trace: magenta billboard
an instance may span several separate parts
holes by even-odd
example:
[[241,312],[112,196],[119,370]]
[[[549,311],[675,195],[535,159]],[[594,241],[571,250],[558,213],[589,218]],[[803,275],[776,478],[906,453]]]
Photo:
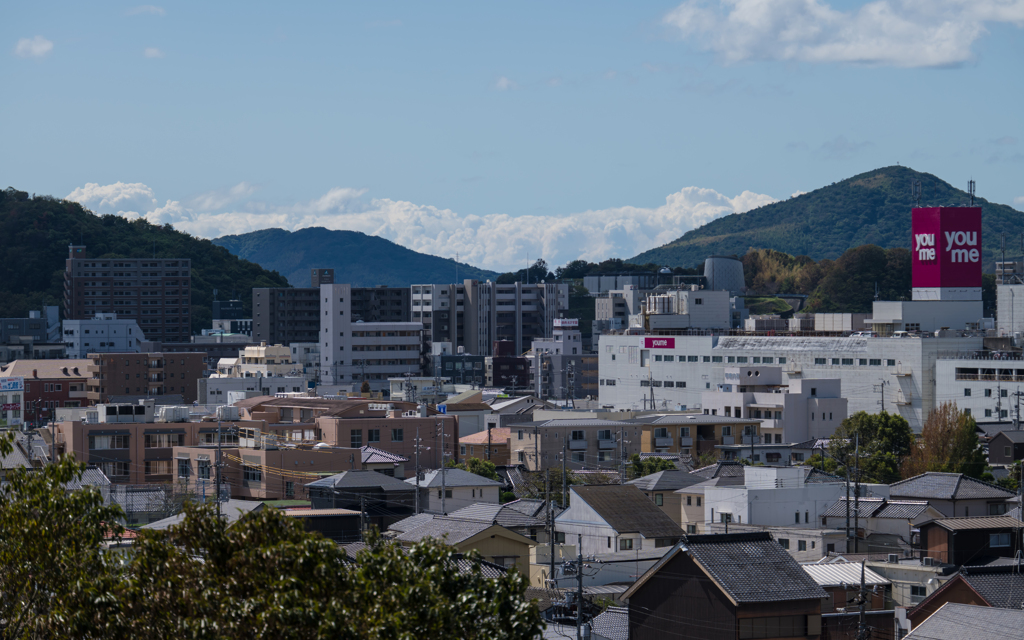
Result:
[[982,284],[982,257],[981,253],[982,215],[980,207],[943,207],[939,208],[913,208],[912,213],[912,288],[980,288]]

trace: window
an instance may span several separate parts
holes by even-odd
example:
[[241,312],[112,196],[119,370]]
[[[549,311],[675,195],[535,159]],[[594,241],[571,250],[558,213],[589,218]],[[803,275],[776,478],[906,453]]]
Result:
[[815,358],[814,363],[816,365],[826,365],[827,363],[827,359],[825,358]]
[[971,395],[971,389],[969,388],[965,388],[964,391],[964,397],[970,397]]
[[[731,426],[723,426],[722,429],[722,436],[730,436],[732,435]],[[738,414],[737,417],[739,417]]]
[[1000,397],[1004,398],[1008,397],[1008,389],[1001,389],[1000,392]]
[[911,585],[910,590],[912,598],[923,598],[927,596],[926,587],[924,586]]
[[122,449],[128,449],[129,435],[113,435],[111,436],[89,436],[89,450],[95,450]]
[[362,430],[361,429],[357,430],[350,430],[350,444],[351,448],[360,448],[362,445]]
[[680,430],[680,436],[681,438],[685,438],[690,437],[690,427],[681,427]]
[[690,495],[686,496],[686,504],[687,506],[691,506],[692,504],[692,496],[688,496]]
[[881,366],[881,359],[869,359],[869,365],[872,366]]
[[175,446],[184,446],[184,433],[178,434],[144,434],[144,448],[167,448]]
[[843,358],[841,361],[842,365],[853,365],[854,363],[853,359],[851,358]]
[[391,439],[392,442],[404,442],[404,429],[400,428],[392,428]]
[[243,464],[243,480],[247,482],[262,482],[262,471],[260,467]]
[[211,468],[209,460],[199,460],[197,464],[197,478],[206,480],[210,479],[210,470]]
[[[444,498],[448,499],[452,498],[452,489],[445,489],[444,494]],[[439,487],[438,492],[438,499],[441,499],[442,496],[441,491],[442,491]]]
[[699,495],[696,499],[696,506],[700,507],[702,502],[702,499]]
[[99,465],[100,468],[108,478],[119,477],[127,477],[129,474],[129,462],[104,462]]
[[1010,547],[1010,533],[994,533],[989,535],[989,548],[1004,547]]
[[984,389],[984,397],[992,397],[992,389]]
[[1004,515],[1007,511],[1007,503],[993,503],[988,505],[989,509],[989,515]]
[[517,439],[519,440],[523,440],[524,438],[524,434],[523,430],[518,430],[517,433]]
[[368,443],[380,443],[380,429],[368,429]]
[[520,451],[518,452],[517,453],[517,461],[520,462],[525,462],[525,459],[524,452]]
[[807,544],[805,540],[799,540],[798,543],[798,551],[806,551],[807,549]]
[[585,452],[573,452],[571,457],[572,462],[581,463],[585,462]]
[[790,547],[789,543],[789,539],[783,538],[779,538],[778,541],[781,547],[784,549],[788,550]]
[[190,459],[178,459],[178,477],[187,479],[190,475]]
[[656,493],[654,497],[654,501],[657,507],[658,506],[663,506],[663,494],[659,493]]
[[721,363],[722,361],[722,356],[712,356],[710,360],[714,363]]
[[294,481],[286,481],[285,486],[285,494],[286,498],[294,498],[295,494],[294,485]]
[[692,525],[688,524],[687,526],[686,524],[686,530],[687,534],[695,534],[697,533],[696,529],[696,525]]
[[797,510],[797,512],[795,512],[795,522],[796,524],[800,524],[800,514]]
[[585,440],[585,432],[582,430],[573,430],[571,433],[571,440],[577,441],[580,440]]
[[145,475],[171,475],[172,471],[172,460],[146,460],[144,470]]
[[621,551],[632,550],[633,548],[633,539],[626,538],[619,540],[619,548]]

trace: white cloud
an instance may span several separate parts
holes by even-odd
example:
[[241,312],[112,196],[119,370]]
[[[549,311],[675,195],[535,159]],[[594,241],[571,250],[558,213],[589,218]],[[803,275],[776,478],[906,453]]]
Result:
[[318,199],[281,206],[246,200],[256,189],[245,181],[229,189],[201,195],[184,204],[173,199],[158,207],[154,192],[143,184],[86,185],[67,196],[102,212],[133,217],[141,215],[155,224],[171,224],[180,230],[205,238],[275,227],[293,230],[314,226],[357,231],[382,237],[419,252],[448,257],[458,254],[463,261],[485,268],[503,271],[521,267],[527,255],[544,258],[550,265],[560,265],[577,258],[598,261],[611,257],[627,258],[680,237],[683,233],[724,215],[739,213],[776,201],[770,196],[746,191],[731,198],[708,188],[688,187],[668,196],[663,205],[652,208],[626,206],[557,216],[492,214],[486,215],[462,215],[447,209],[384,198],[366,198],[366,190],[335,187]]
[[497,80],[495,84],[495,88],[500,91],[510,90],[514,89],[518,89],[518,84],[506,77],[502,76]]
[[664,16],[664,22],[675,28],[684,39],[692,40],[699,48],[716,53],[728,64],[748,60],[779,60],[823,63],[834,62],[905,67],[938,67],[956,65],[973,59],[972,44],[987,32],[986,23],[1002,22],[1024,27],[1024,0],[875,0],[850,11],[837,10],[821,0],[687,0]]
[[1013,201],[1016,206],[1020,206],[1024,205],[1024,196],[1014,198],[1014,201]]
[[53,50],[53,42],[41,36],[38,35],[32,38],[23,38],[19,40],[15,48],[15,55],[22,58],[29,57],[44,57]]
[[141,15],[145,14],[163,16],[165,15],[165,11],[162,7],[151,5],[142,5],[131,8],[127,11],[127,15]]
[[143,53],[145,58],[160,58],[164,57],[163,52],[159,49],[154,47],[150,47],[145,49]]
[[791,194],[791,198],[796,198],[807,193],[808,192],[800,191],[798,190]]

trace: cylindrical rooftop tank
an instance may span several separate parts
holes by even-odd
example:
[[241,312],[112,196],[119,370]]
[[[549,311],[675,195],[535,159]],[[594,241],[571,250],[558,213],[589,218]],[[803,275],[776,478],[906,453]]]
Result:
[[711,256],[706,259],[705,264],[704,274],[707,279],[709,289],[716,290],[728,291],[734,294],[741,294],[745,287],[744,276],[742,262],[734,257],[720,256]]

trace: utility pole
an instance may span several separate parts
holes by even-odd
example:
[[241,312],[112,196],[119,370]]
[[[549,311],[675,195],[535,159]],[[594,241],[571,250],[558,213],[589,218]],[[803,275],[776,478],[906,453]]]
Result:
[[855,477],[854,514],[855,522],[853,531],[855,548],[854,553],[859,552],[859,540],[858,536],[859,522],[859,494],[860,480],[859,457],[859,431],[855,436],[855,457],[857,466],[855,470]]
[[845,527],[846,531],[846,552],[850,553],[850,477],[849,462],[847,457],[847,462],[844,466],[846,467],[846,498],[845,502],[846,510],[846,523]]
[[366,528],[365,495],[360,495],[360,542],[364,541]]
[[549,528],[549,579],[553,587],[557,588],[557,584],[555,581],[555,554],[554,547],[555,543],[553,511],[551,507],[551,496],[550,469],[548,469],[546,475],[547,512],[547,516]]
[[865,560],[861,561],[861,572],[860,587],[858,596],[859,614],[859,622],[857,640],[868,640],[869,636],[868,629],[866,625],[865,615],[866,603],[865,570]]
[[565,510],[567,503],[567,497],[566,493],[567,489],[566,460],[566,447],[563,439],[562,466],[562,500],[561,507]]
[[577,636],[577,640],[582,640],[583,595],[583,571],[582,548],[582,534],[578,534],[578,552],[577,575],[577,614],[576,618]]
[[446,515],[446,483],[445,479],[446,473],[445,465],[444,430],[444,424],[443,420],[439,424],[441,443],[441,469],[442,495],[441,499],[442,515]]
[[218,421],[217,436],[217,453],[216,476],[216,495],[217,511],[218,519],[221,515],[221,468],[222,464],[221,459],[221,447],[222,443],[221,430],[221,421]]
[[1023,395],[1020,389],[1020,386],[1017,386],[1017,391],[1013,394],[1016,400],[1015,418],[1013,422],[1014,426],[1014,430],[1020,430],[1020,399],[1021,395]]
[[420,514],[420,495],[419,472],[420,468],[419,461],[420,446],[419,427],[416,429],[415,452],[415,484],[416,488],[415,501],[415,514]]

